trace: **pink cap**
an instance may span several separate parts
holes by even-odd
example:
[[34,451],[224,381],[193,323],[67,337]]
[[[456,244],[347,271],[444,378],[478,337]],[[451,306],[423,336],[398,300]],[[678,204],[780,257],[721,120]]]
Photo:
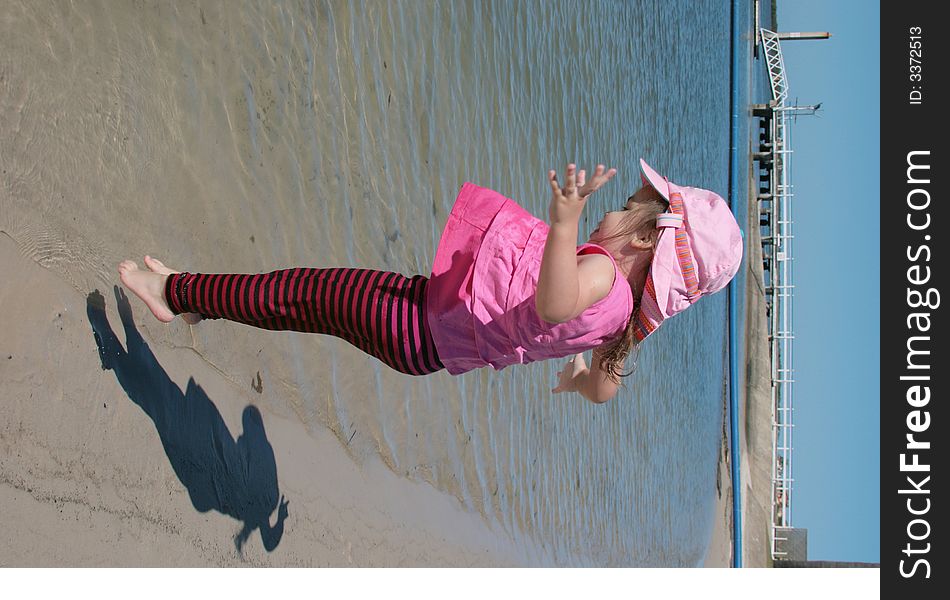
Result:
[[652,185],[670,204],[669,211],[658,217],[657,227],[662,228],[636,316],[634,337],[641,342],[667,319],[684,310],[703,296],[715,293],[727,285],[738,271],[742,256],[742,238],[739,227],[727,203],[714,192],[699,188],[679,186],[670,182],[651,168],[644,160],[640,159],[641,177],[645,185]]

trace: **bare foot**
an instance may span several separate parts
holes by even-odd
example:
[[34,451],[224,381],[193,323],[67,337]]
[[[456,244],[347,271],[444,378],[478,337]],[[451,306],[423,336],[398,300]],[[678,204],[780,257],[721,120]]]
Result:
[[127,260],[119,264],[118,269],[122,283],[145,303],[159,321],[167,323],[173,320],[175,316],[164,299],[164,287],[168,274],[140,270],[135,261]]
[[[149,271],[142,271],[134,261],[123,261],[119,266],[120,278],[124,285],[143,300],[159,321],[166,322],[172,321],[175,316],[168,305],[164,297],[164,289],[167,276],[179,272],[168,268],[160,261],[147,255],[144,260]],[[194,313],[182,313],[182,317],[188,324],[193,325],[201,321],[201,316]]]
[[[152,272],[164,275],[176,274],[180,272],[169,268],[160,261],[148,255],[146,255],[144,259],[145,264]],[[196,313],[180,313],[183,320],[190,325],[197,325],[202,319],[201,315]]]

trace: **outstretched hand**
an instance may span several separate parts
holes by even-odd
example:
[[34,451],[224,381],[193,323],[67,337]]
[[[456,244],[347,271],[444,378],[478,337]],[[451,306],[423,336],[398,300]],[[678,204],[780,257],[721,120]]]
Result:
[[598,165],[590,181],[586,181],[586,171],[582,169],[578,172],[575,164],[571,163],[567,167],[564,187],[562,188],[557,180],[556,171],[551,170],[547,173],[552,192],[552,197],[549,211],[549,215],[552,226],[561,223],[577,223],[589,196],[609,181],[618,171],[614,168],[607,170],[604,165]]
[[578,353],[571,358],[565,365],[562,371],[558,372],[559,381],[557,386],[551,390],[555,393],[579,391],[578,386],[579,380],[578,376],[587,371],[587,366],[582,353]]

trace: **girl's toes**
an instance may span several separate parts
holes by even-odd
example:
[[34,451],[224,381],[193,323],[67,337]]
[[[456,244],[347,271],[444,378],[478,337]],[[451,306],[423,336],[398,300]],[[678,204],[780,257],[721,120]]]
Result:
[[161,261],[150,256],[146,256],[144,260],[146,265],[151,271],[164,275],[174,274],[178,272],[171,269],[165,265]]

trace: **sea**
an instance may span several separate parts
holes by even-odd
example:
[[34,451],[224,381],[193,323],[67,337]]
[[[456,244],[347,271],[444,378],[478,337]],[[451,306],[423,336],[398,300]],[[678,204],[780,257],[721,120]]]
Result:
[[[116,263],[149,253],[174,267],[195,272],[260,272],[292,266],[352,266],[428,275],[443,225],[461,184],[468,181],[500,191],[543,219],[548,211],[547,171],[574,162],[591,170],[600,162],[620,171],[587,205],[580,243],[606,210],[615,210],[640,186],[639,157],[674,182],[730,193],[732,85],[750,88],[752,2],[677,0],[596,1],[149,1],[87,0],[79,2],[4,0],[0,9],[1,228],[30,256],[84,293],[117,284]],[[165,329],[142,321],[151,343],[190,348],[232,381],[262,387],[259,404],[268,413],[297,419],[311,431],[331,429],[355,462],[380,459],[395,473],[451,496],[499,532],[538,547],[550,566],[696,566],[703,561],[714,523],[728,389],[728,294],[722,291],[672,319],[646,341],[617,399],[595,406],[577,395],[553,395],[559,362],[414,378],[395,373],[339,340],[312,335],[266,332],[223,322]],[[741,72],[731,73],[733,43],[740,53]]]

